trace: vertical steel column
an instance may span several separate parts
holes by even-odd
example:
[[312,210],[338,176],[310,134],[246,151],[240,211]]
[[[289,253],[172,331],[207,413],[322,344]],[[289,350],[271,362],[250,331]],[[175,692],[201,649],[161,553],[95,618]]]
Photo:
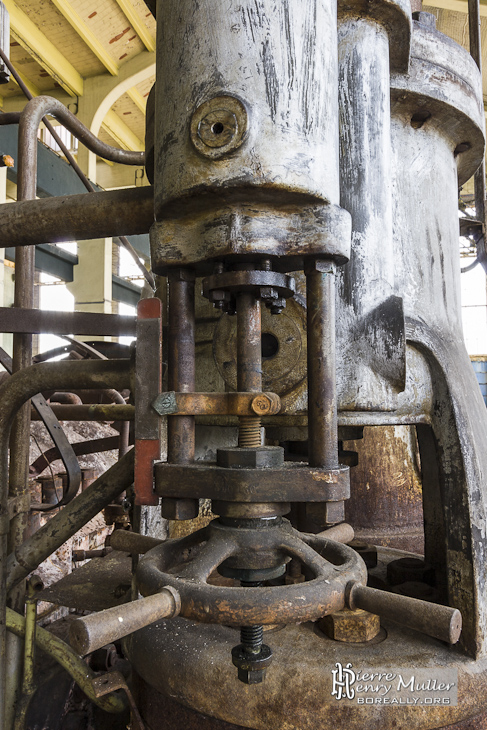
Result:
[[[243,292],[237,295],[237,390],[241,392],[261,392],[262,387],[261,334],[261,302],[253,293]],[[261,447],[261,419],[257,417],[239,417],[239,447]]]
[[307,329],[308,375],[308,416],[309,462],[310,466],[334,469],[338,467],[337,416],[335,348],[335,264],[330,261],[316,261],[305,269],[307,285]]
[[[169,274],[168,279],[169,296],[168,311],[168,389],[178,392],[195,392],[195,334],[194,273],[187,269],[176,269]],[[168,463],[185,464],[193,462],[195,453],[195,416],[168,416],[167,459]],[[168,519],[192,519],[198,515],[199,501],[192,499],[164,499],[162,503],[162,516]]]

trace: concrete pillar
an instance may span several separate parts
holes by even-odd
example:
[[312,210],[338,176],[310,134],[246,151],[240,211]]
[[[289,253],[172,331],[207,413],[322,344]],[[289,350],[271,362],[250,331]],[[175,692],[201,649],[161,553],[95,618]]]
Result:
[[[112,313],[112,238],[103,238],[78,242],[78,255],[79,263],[74,268],[74,281],[67,283],[67,288],[75,298],[75,310],[84,312],[107,313]],[[91,339],[89,337],[80,339]]]

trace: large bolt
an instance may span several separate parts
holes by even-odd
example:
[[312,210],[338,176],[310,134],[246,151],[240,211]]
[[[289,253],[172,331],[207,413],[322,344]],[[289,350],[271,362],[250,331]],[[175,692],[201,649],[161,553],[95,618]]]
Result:
[[249,684],[254,684],[261,683],[265,678],[266,670],[272,660],[272,650],[267,645],[263,644],[263,626],[253,626],[249,627],[241,627],[241,644],[232,649],[232,661],[238,670],[238,679],[244,683]]
[[369,641],[376,637],[380,630],[380,620],[379,616],[360,609],[352,610],[345,608],[343,610],[332,613],[326,616],[319,621],[318,625],[325,635],[334,640],[350,643],[359,643]]

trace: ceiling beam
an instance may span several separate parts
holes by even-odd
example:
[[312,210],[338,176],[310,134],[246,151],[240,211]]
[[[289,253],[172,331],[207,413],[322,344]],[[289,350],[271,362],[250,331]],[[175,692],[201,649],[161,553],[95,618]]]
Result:
[[[27,88],[34,97],[41,95],[41,91],[35,84],[25,77],[25,75],[16,68],[16,70],[20,78],[23,82]],[[12,76],[9,78],[17,85],[16,79]],[[23,95],[22,93],[22,98],[26,98]]]
[[16,4],[13,0],[3,0],[10,16],[11,32],[14,38],[48,73],[56,81],[72,96],[81,96],[83,92],[83,78],[54,45]]
[[128,90],[127,94],[141,112],[145,115],[146,109],[147,99],[143,97],[135,87]]
[[110,110],[106,115],[103,121],[102,126],[111,137],[124,148],[133,151],[144,151],[144,146],[137,136],[132,131],[114,111]]
[[117,64],[90,28],[67,0],[52,0],[53,3],[82,39],[92,52],[100,61],[110,74],[114,76],[118,75],[119,68]]
[[[464,13],[468,13],[468,0],[426,0],[425,6],[458,12]],[[487,18],[487,0],[480,0],[480,15]]]
[[137,12],[131,2],[131,0],[115,0],[122,11],[125,15],[131,26],[140,38],[147,50],[151,52],[155,50],[155,41],[150,32]]

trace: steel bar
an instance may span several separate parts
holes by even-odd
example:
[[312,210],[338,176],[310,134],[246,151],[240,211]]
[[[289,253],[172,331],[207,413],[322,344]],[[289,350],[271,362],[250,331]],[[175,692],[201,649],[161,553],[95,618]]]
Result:
[[354,530],[352,526],[347,523],[341,523],[318,533],[318,537],[322,537],[342,543],[346,544],[351,542],[354,538]]
[[64,335],[69,334],[118,337],[123,336],[135,336],[135,317],[86,312],[66,312],[30,309],[15,310],[9,307],[0,307],[0,331],[14,333],[44,333]]
[[[117,448],[119,443],[119,436],[109,437],[73,443],[71,445],[75,454],[79,456],[113,450]],[[59,451],[56,447],[47,450],[38,457],[30,466],[29,473],[32,478],[38,475],[53,462],[61,458]]]
[[359,584],[353,584],[349,589],[347,603],[351,609],[359,608],[392,620],[445,642],[453,644],[458,642],[462,626],[461,612],[456,609],[405,596],[367,587]]
[[[138,188],[98,192],[92,195],[83,194],[22,201],[10,204],[2,208],[2,225],[0,229],[0,246],[5,247],[27,246],[45,243],[55,243],[71,240],[77,241],[102,237],[143,234],[148,232],[154,220],[153,205],[153,191],[150,186]],[[36,220],[36,225],[32,226],[32,220]]]
[[[168,388],[177,392],[195,392],[195,276],[190,270],[178,269],[170,273],[168,279],[169,295],[168,318]],[[175,464],[188,464],[194,462],[195,448],[195,417],[185,416],[168,416],[167,433],[167,462]],[[168,519],[182,517],[189,519],[197,516],[199,509],[198,500],[188,499],[183,500],[169,499],[162,502],[162,516]]]
[[133,482],[133,469],[134,457],[132,448],[124,457],[97,479],[78,496],[20,546],[8,559],[8,589],[16,585],[91,519],[116,498],[121,493],[130,487]]
[[129,553],[144,554],[154,547],[161,544],[162,540],[138,533],[125,530],[116,530],[110,535],[109,542],[109,546],[115,550]]
[[[237,391],[256,392],[262,392],[261,326],[261,302],[252,292],[241,292],[236,296],[237,320]],[[261,425],[260,416],[241,416],[239,420],[239,447],[259,447],[261,443]]]
[[3,112],[4,113],[0,113],[0,126],[14,124],[18,124],[20,120],[20,112],[11,112],[7,113]]
[[[195,392],[195,351],[194,330],[195,324],[194,301],[194,276],[190,271],[181,270],[169,276],[168,351],[168,388],[177,392]],[[168,463],[186,464],[194,461],[195,439],[194,416],[170,416],[168,420]]]
[[[60,405],[53,404],[50,408],[59,421],[119,421],[134,420],[135,407],[130,405],[106,404]],[[32,420],[41,420],[40,416],[34,411],[32,414]]]
[[271,415],[278,413],[280,409],[280,399],[275,393],[213,392],[189,393],[179,393],[172,391],[159,394],[152,405],[159,415],[238,415],[252,416]]
[[335,271],[333,262],[327,262],[323,264],[317,263],[306,270],[307,294],[308,392],[309,465],[333,469],[338,466],[337,416],[335,350]]
[[[58,662],[68,673],[80,687],[90,700],[106,712],[115,713],[121,712],[125,709],[126,705],[117,694],[99,697],[93,692],[92,681],[97,676],[83,660],[75,654],[71,647],[59,638],[37,625],[36,630],[36,644],[40,649]],[[7,607],[6,613],[7,629],[19,637],[24,637],[26,629],[24,617]]]
[[77,653],[84,656],[100,648],[116,641],[158,620],[178,615],[180,608],[180,600],[177,591],[170,586],[151,596],[107,609],[73,621],[70,627],[70,643]]

